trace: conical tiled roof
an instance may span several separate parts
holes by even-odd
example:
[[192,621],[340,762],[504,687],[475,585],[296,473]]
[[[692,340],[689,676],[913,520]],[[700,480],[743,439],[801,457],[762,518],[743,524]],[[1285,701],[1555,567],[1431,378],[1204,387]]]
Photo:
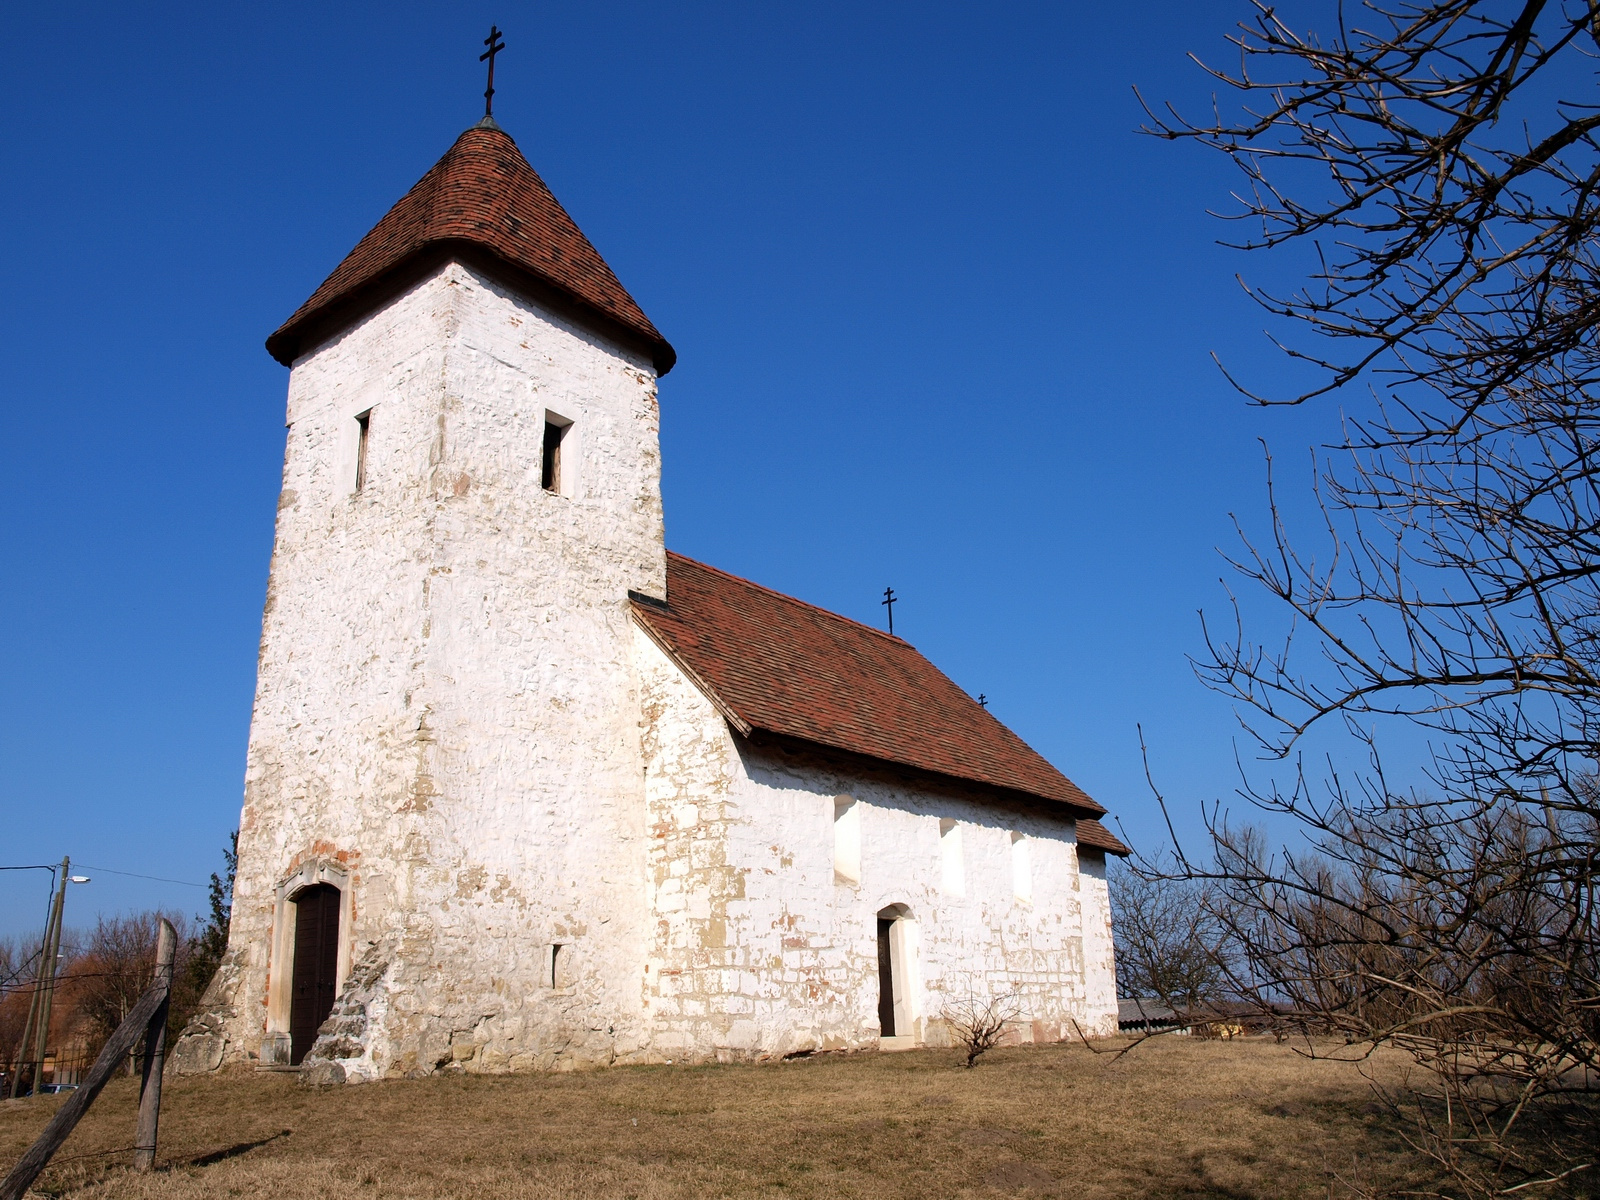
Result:
[[268,352],[285,365],[395,296],[447,260],[455,259],[481,270],[502,283],[649,357],[661,375],[675,363],[675,353],[520,152],[512,138],[488,118],[462,133],[442,159],[384,216],[295,314],[266,341]]

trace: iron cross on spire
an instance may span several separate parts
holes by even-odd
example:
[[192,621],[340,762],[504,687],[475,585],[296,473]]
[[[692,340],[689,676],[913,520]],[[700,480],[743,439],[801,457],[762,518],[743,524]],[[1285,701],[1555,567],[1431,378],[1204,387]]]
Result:
[[887,608],[888,618],[888,632],[893,636],[893,605],[896,601],[892,587],[886,587],[884,594],[885,598],[881,603]]
[[492,24],[490,36],[483,41],[488,50],[480,56],[480,62],[488,60],[488,80],[485,95],[486,106],[485,117],[492,116],[492,98],[495,92],[494,77],[495,55],[505,48],[501,32]]

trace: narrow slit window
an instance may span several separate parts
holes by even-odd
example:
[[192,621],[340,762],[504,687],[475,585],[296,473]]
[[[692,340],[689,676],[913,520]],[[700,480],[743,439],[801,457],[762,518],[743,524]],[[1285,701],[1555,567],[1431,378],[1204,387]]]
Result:
[[560,494],[562,490],[562,470],[561,455],[562,443],[571,423],[563,424],[547,418],[544,426],[542,460],[542,485],[544,490]]
[[366,480],[371,411],[370,409],[355,417],[358,430],[354,486],[353,491],[359,494],[364,488]]
[[549,962],[548,986],[553,989],[560,987],[560,977],[566,965],[561,960],[561,953],[564,947],[561,943],[551,944]]

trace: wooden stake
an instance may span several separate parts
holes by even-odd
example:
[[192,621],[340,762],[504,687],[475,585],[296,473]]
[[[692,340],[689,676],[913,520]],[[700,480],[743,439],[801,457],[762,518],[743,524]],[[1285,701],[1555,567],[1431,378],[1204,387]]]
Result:
[[165,1004],[167,991],[159,985],[149,989],[113,1034],[78,1089],[73,1091],[34,1143],[0,1184],[0,1200],[20,1200],[131,1050],[158,1008]]
[[162,989],[163,999],[148,1023],[145,1033],[143,1070],[135,1145],[135,1169],[140,1172],[149,1172],[155,1164],[167,1021],[176,950],[176,930],[167,919],[162,917],[159,928],[156,973],[153,986]]

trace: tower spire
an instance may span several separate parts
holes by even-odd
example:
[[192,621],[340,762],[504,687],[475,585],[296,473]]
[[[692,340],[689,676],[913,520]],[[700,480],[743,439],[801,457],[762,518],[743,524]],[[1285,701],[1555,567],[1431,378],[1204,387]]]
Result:
[[495,92],[494,79],[495,56],[505,48],[501,32],[492,23],[489,37],[483,41],[488,50],[480,56],[480,62],[487,60],[488,64],[487,88],[485,94],[485,118],[492,118],[492,98]]

